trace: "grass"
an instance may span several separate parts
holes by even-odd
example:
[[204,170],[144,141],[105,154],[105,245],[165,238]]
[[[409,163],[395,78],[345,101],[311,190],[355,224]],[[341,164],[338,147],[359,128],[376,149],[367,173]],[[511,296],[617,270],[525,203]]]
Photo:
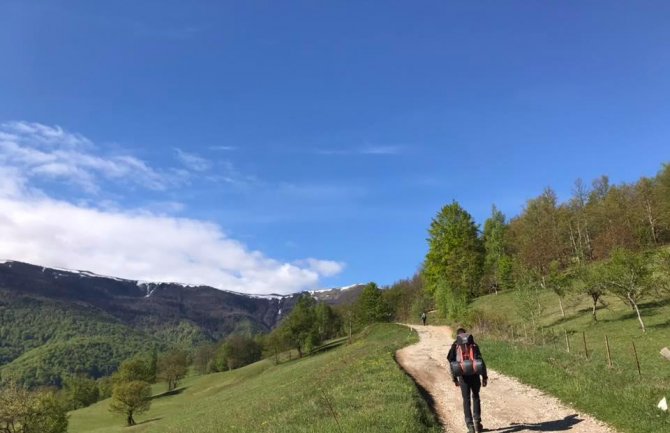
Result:
[[[635,313],[615,297],[605,297],[606,307],[599,307],[597,323],[591,319],[590,298],[570,295],[565,301],[566,317],[561,316],[557,296],[550,292],[542,292],[539,298],[543,313],[537,323],[541,331],[534,331],[517,315],[515,293],[502,293],[479,298],[472,305],[484,322],[494,322],[506,331],[481,335],[479,341],[488,364],[494,369],[517,378],[526,383],[555,395],[565,402],[610,424],[622,432],[639,433],[670,431],[670,416],[657,409],[656,405],[662,397],[670,397],[670,363],[659,355],[659,351],[665,346],[670,346],[670,301],[666,299],[651,300],[641,305],[647,332],[642,334]],[[608,368],[605,335],[609,338],[614,367]],[[639,377],[632,345],[635,341],[643,375]],[[514,327],[515,338],[510,338],[510,328],[501,326],[503,320]],[[571,342],[571,353],[567,353],[565,339],[566,332]],[[583,336],[586,336],[589,358],[585,353]]]
[[[373,432],[438,433],[441,429],[410,379],[402,372],[393,359],[396,349],[416,341],[416,335],[397,325],[381,324],[367,329],[351,344],[325,351],[313,356],[276,365],[267,360],[233,371],[189,378],[182,383],[183,391],[173,395],[154,398],[150,412],[137,417],[138,425],[134,427],[123,427],[123,417],[108,412],[109,401],[103,401],[84,409],[71,413],[69,433],[154,432],[175,433],[254,432],[281,433],[309,432],[358,433]],[[163,385],[154,388],[155,393],[164,391]]]

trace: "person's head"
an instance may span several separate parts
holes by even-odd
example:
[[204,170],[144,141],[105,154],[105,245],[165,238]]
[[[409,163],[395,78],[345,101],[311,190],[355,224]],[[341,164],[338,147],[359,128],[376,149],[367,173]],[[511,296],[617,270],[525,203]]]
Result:
[[457,335],[462,334],[468,332],[463,328],[458,328],[456,331],[456,333]]

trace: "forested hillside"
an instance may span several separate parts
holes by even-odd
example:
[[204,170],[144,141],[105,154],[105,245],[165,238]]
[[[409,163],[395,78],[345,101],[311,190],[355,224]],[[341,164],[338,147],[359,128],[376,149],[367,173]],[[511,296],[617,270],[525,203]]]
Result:
[[3,381],[16,380],[29,386],[44,385],[60,385],[65,374],[82,374],[95,378],[110,374],[125,359],[138,354],[171,348],[193,348],[204,343],[221,340],[232,333],[250,334],[270,331],[291,309],[296,297],[267,296],[253,297],[206,287],[192,287],[175,284],[152,284],[99,276],[85,272],[57,270],[16,262],[0,263],[0,372]]
[[[481,231],[469,213],[455,202],[445,206],[433,220],[429,232],[429,250],[424,263],[422,275],[427,289],[442,314],[457,318],[467,315],[467,304],[477,296],[502,290],[518,289],[531,305],[537,287],[555,292],[561,308],[565,292],[579,290],[593,298],[594,308],[601,293],[607,291],[621,298],[637,311],[639,302],[651,293],[666,289],[670,260],[667,253],[657,248],[670,242],[670,165],[666,164],[655,177],[639,179],[636,183],[612,185],[606,175],[596,179],[588,186],[581,180],[575,181],[572,197],[561,203],[552,189],[548,187],[538,196],[527,201],[521,213],[509,219],[493,206],[492,214],[484,223]],[[532,308],[525,312],[533,320]]]

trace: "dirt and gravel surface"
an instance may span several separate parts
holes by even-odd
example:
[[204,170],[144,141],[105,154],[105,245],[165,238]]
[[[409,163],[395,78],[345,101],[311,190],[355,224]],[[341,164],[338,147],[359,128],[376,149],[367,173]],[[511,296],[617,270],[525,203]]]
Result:
[[[482,420],[485,431],[503,433],[532,432],[616,433],[613,429],[587,415],[579,413],[553,397],[489,369],[489,385],[481,390]],[[418,331],[420,342],[397,351],[396,357],[399,363],[427,393],[444,427],[445,433],[467,432],[464,422],[460,389],[453,384],[449,371],[446,356],[453,341],[452,332],[448,327],[407,325]]]

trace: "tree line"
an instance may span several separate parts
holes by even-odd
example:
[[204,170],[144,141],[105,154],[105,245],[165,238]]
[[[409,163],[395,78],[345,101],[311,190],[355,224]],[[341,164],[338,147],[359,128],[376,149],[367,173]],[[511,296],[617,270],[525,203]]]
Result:
[[606,176],[598,177],[588,187],[581,179],[576,181],[569,199],[561,204],[552,188],[545,189],[539,196],[528,200],[522,212],[509,220],[494,205],[481,230],[470,214],[455,201],[443,207],[432,221],[429,230],[429,248],[420,273],[427,292],[442,315],[456,319],[464,317],[468,304],[474,297],[503,290],[518,289],[520,313],[533,322],[539,313],[536,303],[537,289],[552,290],[558,297],[560,309],[564,315],[563,298],[568,291],[580,291],[593,299],[593,318],[597,321],[596,304],[605,292],[618,296],[636,312],[642,331],[644,326],[638,303],[650,294],[668,289],[668,252],[659,247],[670,243],[670,165],[666,164],[654,178],[643,177],[636,182],[612,185]]

